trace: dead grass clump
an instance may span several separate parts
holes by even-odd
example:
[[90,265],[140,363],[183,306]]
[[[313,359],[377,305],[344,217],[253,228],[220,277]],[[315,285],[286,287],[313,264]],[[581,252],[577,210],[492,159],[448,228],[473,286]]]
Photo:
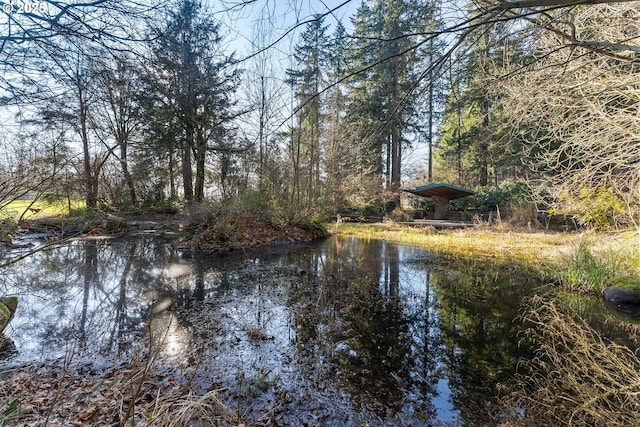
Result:
[[39,366],[25,367],[15,372],[3,373],[3,378],[0,382],[0,426],[7,425],[18,427],[39,425],[136,426],[155,426],[198,425],[235,426],[240,425],[241,419],[237,412],[231,411],[219,398],[222,390],[214,390],[202,395],[195,394],[188,384],[181,384],[177,381],[153,375],[144,361],[136,361],[126,367],[114,370],[99,378],[88,376],[68,366],[61,369],[50,366]]
[[251,328],[250,328],[248,332],[248,336],[251,340],[256,341],[260,341],[269,340],[273,338],[263,333],[259,328],[253,327]]
[[640,361],[636,353],[627,347],[605,339],[583,320],[561,310],[554,302],[536,296],[532,301],[532,308],[525,317],[526,322],[533,323],[526,334],[534,345],[536,356],[525,364],[526,374],[519,376],[516,389],[508,399],[509,407],[516,408],[511,425],[532,426],[548,425],[581,426],[624,426],[637,425],[637,418],[640,407]]
[[214,390],[208,392],[201,396],[190,392],[185,395],[179,395],[167,400],[159,394],[155,403],[153,418],[148,425],[161,426],[175,426],[198,425],[223,426],[236,426],[243,425],[237,413],[231,411],[219,398],[220,390]]

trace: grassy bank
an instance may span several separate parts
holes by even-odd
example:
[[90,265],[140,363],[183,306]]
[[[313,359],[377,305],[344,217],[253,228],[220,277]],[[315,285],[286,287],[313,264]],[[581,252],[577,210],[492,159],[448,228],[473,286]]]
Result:
[[[608,284],[637,281],[640,276],[640,247],[637,231],[608,233],[596,232],[566,233],[551,233],[543,231],[525,231],[493,227],[484,227],[456,230],[417,229],[390,223],[373,225],[355,224],[334,224],[332,231],[338,234],[385,240],[420,246],[435,254],[435,262],[457,270],[456,263],[478,265],[497,271],[519,274],[522,268],[542,273],[548,280],[572,292],[561,292],[550,298],[537,296],[527,301],[520,319],[530,325],[520,337],[520,345],[530,345],[536,357],[521,361],[518,374],[507,383],[500,384],[504,406],[502,426],[568,425],[577,426],[587,425],[601,427],[637,425],[637,397],[640,393],[639,360],[637,350],[640,334],[640,324],[609,313],[597,298],[586,298],[579,293],[597,294]],[[610,338],[593,327],[588,320],[594,315],[592,309],[582,310],[586,302],[605,312]],[[505,263],[514,267],[511,271],[503,268]],[[490,262],[480,263],[479,258]]]
[[389,222],[376,224],[342,223],[331,224],[330,231],[336,234],[353,236],[372,239],[380,239],[423,247],[441,259],[449,261],[457,259],[481,259],[515,263],[534,270],[567,288],[588,292],[600,292],[609,279],[622,275],[640,275],[640,254],[637,234],[633,232],[599,233],[588,231],[577,233],[519,230],[506,227],[477,227],[461,229],[449,229],[437,230],[431,227],[411,227]]
[[[26,219],[44,217],[56,215],[69,215],[69,205],[65,202],[53,203],[42,201],[22,200],[14,200],[5,206],[2,212],[3,216],[13,217],[17,219],[21,216]],[[78,209],[84,207],[84,202],[80,201],[73,201],[71,208],[74,209]]]
[[392,223],[367,224],[344,223],[333,225],[332,230],[335,234],[356,236],[363,238],[380,239],[423,247],[435,254],[453,258],[465,258],[482,257],[508,259],[528,263],[554,263],[567,254],[571,252],[573,247],[577,245],[582,237],[578,234],[510,231],[506,231],[491,227],[483,227],[459,229],[447,229],[439,230],[429,227],[416,227],[404,226]]

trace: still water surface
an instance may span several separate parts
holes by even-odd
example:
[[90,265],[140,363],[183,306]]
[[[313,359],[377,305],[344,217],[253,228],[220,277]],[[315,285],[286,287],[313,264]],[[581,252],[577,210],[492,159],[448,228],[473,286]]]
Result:
[[84,240],[34,254],[6,270],[0,294],[18,294],[20,307],[7,331],[16,351],[0,360],[0,366],[63,358],[76,353],[96,366],[107,366],[138,353],[152,342],[161,352],[160,363],[184,371],[185,378],[197,366],[196,387],[203,392],[214,389],[227,389],[230,401],[241,394],[248,418],[260,416],[277,396],[287,395],[283,418],[288,425],[451,425],[492,425],[501,410],[497,388],[513,376],[519,359],[531,357],[527,347],[518,345],[520,324],[517,320],[524,296],[532,294],[541,283],[518,275],[476,275],[461,271],[429,270],[426,250],[374,240],[333,237],[317,243],[219,255],[182,253],[171,250],[167,241],[157,237],[142,237]]

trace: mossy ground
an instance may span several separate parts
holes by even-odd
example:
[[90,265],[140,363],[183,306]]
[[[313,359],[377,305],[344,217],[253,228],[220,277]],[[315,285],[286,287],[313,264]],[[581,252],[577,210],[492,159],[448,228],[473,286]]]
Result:
[[617,276],[610,279],[607,283],[608,286],[620,287],[636,291],[640,291],[640,276]]

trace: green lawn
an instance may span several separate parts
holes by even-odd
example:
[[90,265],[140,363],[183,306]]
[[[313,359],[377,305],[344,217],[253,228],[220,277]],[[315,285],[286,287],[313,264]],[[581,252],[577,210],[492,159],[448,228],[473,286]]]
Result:
[[[27,219],[32,218],[38,218],[56,215],[65,215],[69,214],[68,204],[65,202],[53,203],[41,201],[21,200],[15,200],[6,205],[0,212],[0,217],[13,217],[17,219],[24,213],[23,218]],[[72,208],[75,209],[81,208],[85,203],[81,201],[72,202]]]

